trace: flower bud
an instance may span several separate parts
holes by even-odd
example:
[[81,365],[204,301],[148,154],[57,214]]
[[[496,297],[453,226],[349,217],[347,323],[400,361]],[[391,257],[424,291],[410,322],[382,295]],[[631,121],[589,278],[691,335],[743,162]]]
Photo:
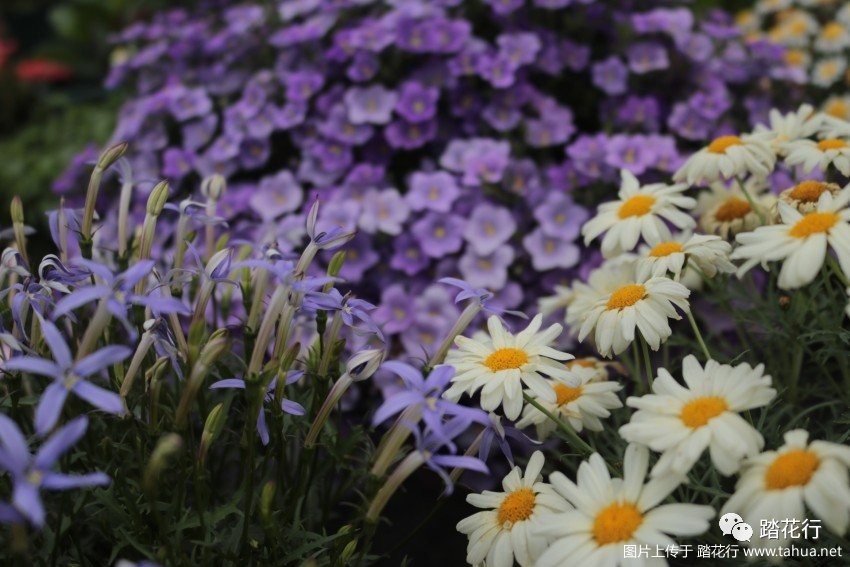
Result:
[[154,186],[148,198],[146,211],[149,216],[158,217],[162,211],[168,199],[170,191],[170,185],[166,180],[162,180]]
[[143,474],[143,486],[146,492],[153,494],[156,492],[158,480],[160,475],[167,465],[169,459],[180,452],[183,447],[183,440],[177,433],[169,433],[162,437],[157,443],[153,451]]
[[380,366],[383,360],[384,354],[383,350],[375,349],[369,349],[357,353],[349,359],[346,365],[346,371],[354,381],[361,381],[367,379],[373,375]]
[[207,454],[211,445],[220,434],[226,421],[226,416],[223,403],[220,403],[211,410],[206,419],[200,442],[199,453],[199,460],[202,466],[205,464]]
[[201,192],[203,196],[214,201],[218,201],[226,190],[226,179],[220,174],[216,173],[203,179],[201,185]]
[[105,149],[99,157],[96,167],[101,170],[105,170],[113,164],[125,154],[128,148],[128,144],[125,142],[120,142]]
[[270,523],[272,519],[272,513],[276,488],[276,484],[273,480],[269,480],[264,485],[261,491],[259,503],[259,506],[261,517],[266,524]]
[[10,207],[10,216],[13,223],[24,224],[24,218],[23,205],[20,196],[16,195],[12,199]]

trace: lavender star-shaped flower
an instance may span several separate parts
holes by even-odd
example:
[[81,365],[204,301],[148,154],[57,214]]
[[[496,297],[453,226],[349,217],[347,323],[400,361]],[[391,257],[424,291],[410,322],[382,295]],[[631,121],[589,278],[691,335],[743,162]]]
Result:
[[86,380],[87,377],[97,374],[110,366],[126,359],[133,351],[128,347],[116,345],[107,346],[75,362],[72,358],[70,349],[56,326],[45,320],[40,320],[42,333],[54,360],[33,356],[22,356],[14,357],[5,362],[3,369],[7,371],[21,371],[49,377],[55,380],[43,391],[35,412],[36,433],[41,436],[45,435],[56,425],[69,392],[108,413],[122,416],[125,412],[124,402],[117,394],[100,387]]

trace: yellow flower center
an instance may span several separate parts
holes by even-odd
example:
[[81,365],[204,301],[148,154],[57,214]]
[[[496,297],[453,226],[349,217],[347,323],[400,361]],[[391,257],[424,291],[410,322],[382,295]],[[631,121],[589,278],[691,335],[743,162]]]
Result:
[[654,197],[647,195],[634,195],[621,204],[620,208],[618,210],[618,217],[622,219],[635,216],[642,216],[648,213],[656,200]]
[[615,503],[605,508],[599,512],[594,520],[592,532],[598,546],[628,540],[642,523],[644,519],[642,515],[634,504],[630,503],[617,504]]
[[727,136],[722,136],[715,139],[710,143],[707,149],[708,153],[721,154],[725,154],[728,148],[734,146],[743,145],[743,141],[737,136],[729,135]]
[[434,233],[435,237],[442,239],[446,236],[446,229],[442,227],[439,227],[435,228]]
[[768,468],[765,474],[765,483],[767,488],[773,490],[779,490],[794,486],[806,485],[819,466],[820,460],[817,455],[809,451],[797,449],[785,453],[777,457]]
[[554,386],[554,390],[556,395],[556,403],[558,407],[562,406],[579,398],[583,392],[583,387],[573,388],[557,382]]
[[654,257],[665,257],[683,250],[683,245],[678,242],[671,241],[667,242],[664,242],[657,245],[650,251],[649,256]]
[[839,139],[827,139],[817,142],[817,148],[822,151],[834,150],[839,149],[847,148],[848,146],[847,142]]
[[825,39],[830,40],[835,40],[840,38],[844,34],[844,29],[841,25],[836,22],[830,22],[822,28],[821,32],[821,36]]
[[566,366],[571,369],[576,366],[584,368],[594,368],[596,361],[594,358],[582,358],[572,360],[566,363]]
[[796,67],[802,66],[806,62],[806,57],[805,53],[801,50],[794,49],[786,51],[784,59],[785,59],[785,62],[791,66]]
[[704,426],[713,418],[726,411],[728,407],[725,399],[715,396],[708,396],[695,399],[684,405],[680,417],[685,426],[696,428]]
[[805,216],[794,224],[789,233],[792,237],[799,238],[805,238],[814,234],[827,232],[839,221],[840,217],[837,213],[831,212],[813,212]]
[[715,214],[715,218],[719,221],[726,222],[742,218],[751,212],[751,205],[746,201],[736,197],[730,197],[718,208]]
[[850,106],[842,100],[838,99],[834,99],[826,104],[824,111],[828,114],[845,120],[850,112]]
[[484,365],[494,372],[510,369],[518,369],[528,362],[528,355],[522,350],[514,348],[506,347],[497,350],[490,354],[484,361]]
[[789,196],[796,200],[809,203],[813,202],[817,202],[821,194],[828,190],[829,186],[823,182],[811,180],[807,180],[798,184],[790,191]]
[[535,495],[532,489],[528,488],[522,488],[512,492],[505,497],[498,510],[497,517],[499,525],[509,527],[517,522],[528,519],[533,514],[535,503]]
[[645,297],[646,293],[645,286],[638,284],[627,284],[616,289],[610,296],[606,305],[606,310],[622,309],[633,305]]

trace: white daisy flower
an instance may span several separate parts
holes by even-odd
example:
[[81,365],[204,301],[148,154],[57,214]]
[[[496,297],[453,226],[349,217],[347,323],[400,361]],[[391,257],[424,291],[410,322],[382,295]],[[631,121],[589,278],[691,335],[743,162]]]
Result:
[[[715,512],[710,506],[677,503],[658,506],[680,484],[682,477],[672,475],[652,479],[644,485],[648,464],[648,452],[646,448],[632,444],[626,448],[623,479],[611,479],[603,459],[597,452],[579,466],[576,484],[559,472],[550,475],[550,482],[555,491],[576,508],[551,516],[541,529],[541,535],[554,540],[536,563],[536,567],[559,567],[569,565],[603,565],[613,567],[641,564],[626,556],[624,545],[647,545],[654,549],[656,545],[676,545],[671,536],[694,536],[705,532]],[[652,564],[665,565],[664,560]]]
[[601,250],[604,257],[609,258],[625,251],[633,250],[642,236],[645,240],[664,239],[669,238],[670,232],[666,220],[681,229],[695,226],[694,219],[678,208],[691,209],[695,204],[695,200],[681,194],[688,187],[683,184],[667,185],[659,183],[642,186],[634,175],[625,170],[621,170],[621,186],[618,194],[619,200],[608,202],[599,206],[597,215],[582,226],[585,244],[589,244],[595,238],[605,232],[601,245]]
[[803,9],[784,12],[779,22],[769,33],[769,39],[787,46],[801,48],[809,48],[810,37],[816,35],[820,29],[819,21]]
[[752,134],[739,136],[731,135],[719,137],[687,159],[673,177],[674,181],[684,181],[692,185],[705,181],[710,182],[741,176],[747,174],[764,177],[773,171],[775,163],[775,155],[769,143],[769,136],[764,134]]
[[[822,106],[822,111],[826,116],[840,120],[843,124],[845,133],[848,125],[847,121],[850,117],[850,95],[835,95],[826,99]],[[828,134],[829,138],[833,136]],[[836,137],[841,137],[841,135],[837,135]]]
[[[600,420],[610,416],[610,409],[622,408],[622,403],[616,392],[622,389],[622,385],[614,381],[594,381],[597,374],[593,369],[573,367],[573,371],[580,380],[578,387],[571,387],[556,381],[552,384],[558,399],[553,403],[539,402],[547,411],[568,421],[574,430],[579,432],[586,428],[592,431],[601,431],[605,428]],[[538,439],[546,439],[555,429],[555,424],[542,412],[530,404],[523,410],[523,416],[515,426],[521,429],[535,424]]]
[[850,46],[850,34],[846,28],[839,22],[833,21],[824,25],[820,30],[814,43],[815,50],[826,53],[835,53],[843,51]]
[[542,374],[573,386],[577,385],[577,379],[561,361],[572,359],[573,355],[553,349],[549,344],[561,334],[563,327],[559,324],[553,324],[541,333],[542,315],[538,314],[524,330],[515,335],[506,331],[497,316],[491,316],[488,320],[489,337],[470,338],[459,335],[455,340],[457,348],[447,353],[446,364],[454,367],[456,371],[450,386],[444,394],[445,398],[456,402],[464,393],[472,395],[481,388],[481,408],[489,412],[502,405],[506,417],[514,422],[519,416],[523,407],[522,384],[526,385],[540,401],[554,402],[557,398],[551,383]]
[[785,10],[791,7],[793,0],[762,0],[755,3],[754,10],[761,15],[766,15]]
[[589,382],[598,382],[607,381],[609,377],[609,369],[613,369],[617,373],[623,374],[625,370],[621,366],[619,362],[614,362],[603,360],[593,357],[583,357],[566,362],[567,367],[572,370],[578,369],[585,370],[590,370],[594,373]]
[[634,268],[624,267],[613,270],[602,267],[595,279],[592,273],[587,284],[578,284],[575,288],[582,300],[576,300],[567,309],[567,323],[574,327],[579,327],[578,340],[582,341],[595,329],[594,342],[601,355],[609,358],[625,350],[634,339],[636,328],[652,350],[658,350],[662,342],[668,338],[672,332],[667,319],[681,319],[675,307],[685,310],[689,308],[687,300],[690,292],[685,286],[666,277],[653,277],[647,280],[640,280],[634,277]]
[[814,107],[808,104],[803,104],[795,111],[783,114],[776,109],[772,109],[769,114],[769,125],[757,124],[754,130],[755,134],[764,135],[771,145],[774,151],[778,153],[782,150],[781,145],[790,141],[809,137],[815,134],[821,126],[824,117],[819,113],[815,112]]
[[[699,218],[698,225],[701,230],[707,233],[716,234],[726,239],[740,232],[752,230],[761,225],[762,223],[757,211],[753,209],[746,197],[736,183],[729,188],[723,183],[712,183],[708,191],[702,191],[698,197],[694,213]],[[761,208],[762,213],[766,218],[775,206],[775,196],[765,191],[767,184],[762,180],[752,178],[744,182],[755,203]]]
[[835,19],[846,26],[850,27],[850,4],[844,3],[838,10],[835,15]]
[[467,562],[472,565],[486,565],[490,567],[512,567],[515,559],[522,567],[531,566],[539,555],[546,549],[547,539],[539,534],[540,516],[567,511],[572,507],[556,494],[550,485],[541,481],[541,473],[544,463],[543,453],[536,450],[529,460],[524,475],[519,467],[515,467],[502,481],[503,492],[485,491],[480,494],[468,494],[467,502],[484,510],[462,520],[457,525],[457,530],[468,536]]
[[808,51],[804,49],[792,49],[788,48],[785,52],[783,57],[784,61],[788,66],[801,70],[804,74],[804,81],[811,63],[811,57]]
[[641,250],[641,256],[636,263],[636,275],[639,280],[646,280],[654,276],[664,276],[669,273],[675,281],[680,281],[690,289],[694,289],[691,284],[703,282],[701,274],[712,279],[718,272],[730,273],[735,271],[735,266],[728,260],[732,245],[715,235],[695,234],[683,232],[666,241],[656,243],[652,246],[644,246]]
[[679,385],[666,369],[660,368],[652,386],[653,393],[640,397],[628,397],[626,404],[637,409],[629,423],[619,429],[622,438],[629,442],[640,443],[662,454],[652,471],[653,477],[672,473],[686,475],[708,447],[712,462],[720,473],[727,476],[738,471],[742,460],[761,451],[765,442],[760,433],[738,414],[743,411],[764,406],[776,397],[776,392],[771,386],[771,377],[763,375],[764,365],[753,368],[747,363],[731,366],[709,360],[703,368],[692,354],[684,357],[682,370],[685,386]]
[[790,166],[801,165],[805,173],[809,173],[816,167],[823,172],[827,172],[827,167],[831,164],[845,176],[850,175],[850,141],[840,138],[829,138],[818,141],[810,140],[798,140],[787,143],[783,148],[786,152],[785,163]]
[[569,286],[556,285],[554,289],[555,293],[551,296],[541,297],[538,301],[538,309],[539,313],[545,316],[563,310],[572,302],[574,298],[572,290]]
[[778,280],[779,287],[783,289],[795,289],[810,283],[818,274],[824,263],[828,246],[834,251],[844,274],[850,274],[850,212],[847,206],[850,201],[850,188],[846,188],[834,197],[828,191],[821,194],[815,211],[804,215],[782,201],[778,205],[782,224],[760,227],[754,231],[737,235],[738,246],[729,258],[746,260],[738,270],[739,277],[760,262],[767,270],[766,262],[783,261]]
[[[841,188],[838,184],[814,180],[805,180],[788,189],[784,190],[779,196],[779,201],[784,202],[793,207],[801,213],[806,214],[810,213],[816,210],[819,199],[824,192],[828,192],[835,196],[840,192]],[[779,215],[777,210],[774,216]]]
[[[815,514],[827,528],[840,536],[846,533],[850,519],[850,482],[847,477],[850,464],[850,447],[825,441],[814,441],[808,444],[808,432],[802,429],[788,431],[784,436],[785,444],[776,451],[767,451],[748,459],[743,463],[741,475],[737,483],[735,492],[723,507],[722,514],[733,512],[741,516],[745,522],[755,526],[765,519],[796,519],[801,521],[807,517],[806,508]],[[781,547],[787,544],[786,534],[780,531],[778,538],[763,538],[759,541],[765,547]]]
[[835,83],[844,73],[846,69],[846,62],[843,57],[830,57],[821,60],[815,64],[812,70],[811,83],[821,87],[829,87]]

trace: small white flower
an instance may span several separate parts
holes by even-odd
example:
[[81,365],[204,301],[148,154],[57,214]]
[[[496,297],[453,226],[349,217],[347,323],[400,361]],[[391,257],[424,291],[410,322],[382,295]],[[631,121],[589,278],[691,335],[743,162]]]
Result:
[[643,338],[653,350],[658,350],[662,342],[668,338],[672,332],[667,319],[681,319],[675,307],[685,310],[690,309],[687,300],[690,292],[685,286],[666,277],[654,277],[647,280],[639,280],[634,275],[634,267],[626,266],[614,269],[603,267],[594,272],[599,272],[595,278],[592,273],[587,284],[576,284],[577,298],[567,309],[567,323],[574,327],[579,326],[578,340],[582,341],[594,330],[594,343],[601,355],[607,357],[618,354],[627,348],[635,338],[635,331],[639,330]]
[[587,222],[582,228],[585,244],[589,244],[595,238],[606,232],[601,244],[601,250],[604,257],[609,258],[624,252],[633,250],[642,236],[646,240],[666,239],[671,236],[666,220],[681,229],[690,228],[695,225],[694,219],[679,208],[689,209],[695,205],[694,199],[685,196],[681,193],[688,187],[684,184],[666,185],[660,183],[641,186],[636,177],[626,170],[621,170],[622,181],[617,200],[600,205],[596,216]]
[[850,274],[850,210],[846,207],[850,199],[850,188],[846,188],[834,197],[828,191],[821,194],[815,211],[804,215],[782,201],[778,205],[782,224],[760,227],[752,232],[742,233],[737,236],[740,246],[732,252],[731,259],[746,259],[738,271],[739,277],[760,262],[765,268],[767,262],[782,261],[778,284],[781,289],[795,289],[810,283],[818,274],[824,263],[828,247],[834,251],[845,274]]
[[[700,229],[709,234],[716,234],[726,239],[740,232],[752,230],[762,224],[757,211],[752,206],[736,183],[732,187],[728,187],[723,183],[712,183],[709,190],[700,193],[694,212],[699,219],[698,224]],[[759,208],[763,216],[768,217],[775,206],[775,198],[772,194],[764,192],[767,186],[763,181],[752,178],[744,183],[748,191]]]
[[[623,387],[617,382],[608,380],[602,381],[595,380],[598,374],[594,369],[573,366],[573,371],[580,380],[579,385],[574,388],[553,380],[553,385],[557,398],[554,403],[540,401],[541,406],[550,412],[565,418],[577,432],[585,428],[592,431],[603,431],[603,426],[601,420],[610,416],[610,409],[622,408],[622,403],[616,393]],[[555,430],[555,424],[544,413],[531,405],[527,405],[524,410],[522,419],[515,424],[519,429],[535,424],[538,438],[544,439]]]
[[445,363],[457,369],[450,386],[444,394],[445,398],[456,402],[464,393],[472,395],[481,388],[481,408],[491,412],[501,405],[507,418],[515,422],[523,408],[522,383],[530,388],[539,399],[551,402],[556,400],[555,392],[550,382],[544,378],[543,374],[572,386],[577,386],[577,379],[561,361],[572,359],[572,355],[557,350],[549,346],[561,333],[563,328],[560,324],[553,324],[541,333],[542,315],[537,314],[527,328],[515,335],[506,331],[497,316],[491,316],[488,320],[489,337],[481,336],[474,338],[459,336],[454,340],[458,348],[449,352]]
[[682,281],[689,289],[693,289],[692,283],[701,283],[702,275],[712,279],[718,272],[730,273],[735,271],[735,266],[728,260],[732,245],[715,235],[694,234],[684,232],[667,241],[660,242],[642,248],[642,254],[636,264],[636,275],[639,280],[646,280],[654,276],[664,276],[669,273],[675,281]]
[[[579,466],[576,484],[559,472],[550,475],[551,487],[576,509],[550,516],[543,525],[540,534],[554,540],[536,562],[537,567],[557,567],[575,565],[626,567],[636,564],[623,553],[625,545],[671,545],[675,542],[668,536],[694,536],[705,532],[716,511],[708,506],[675,503],[658,506],[683,481],[682,477],[671,475],[652,479],[644,485],[648,464],[647,448],[631,444],[625,451],[623,479],[612,479],[602,457],[597,452]],[[657,565],[667,564],[661,559]]]
[[[845,535],[850,521],[850,482],[847,477],[850,464],[850,447],[825,441],[813,441],[808,444],[808,431],[797,429],[784,434],[785,444],[776,451],[767,451],[748,459],[743,463],[741,475],[736,486],[736,491],[725,504],[721,513],[733,512],[740,515],[746,523],[757,526],[762,519],[803,519],[807,517],[806,507],[814,513],[828,529],[839,535]],[[761,538],[760,543],[767,547],[779,547],[787,545],[788,534],[781,530],[778,538]]]
[[739,135],[729,135],[716,138],[708,145],[691,156],[674,175],[674,181],[685,181],[689,184],[718,181],[749,174],[764,177],[773,171],[775,163],[775,155],[769,143],[770,136],[766,134]]
[[776,109],[772,109],[769,114],[769,126],[760,124],[755,127],[754,134],[765,135],[775,152],[781,152],[781,146],[787,142],[803,138],[807,138],[815,134],[821,126],[824,115],[818,114],[810,104],[803,104],[795,111],[783,114]]
[[839,138],[829,138],[818,141],[810,140],[798,140],[787,143],[784,147],[787,154],[784,161],[788,166],[802,165],[804,173],[809,173],[816,167],[821,171],[826,172],[828,166],[832,165],[844,175],[850,175],[850,141]]
[[815,64],[812,70],[811,83],[821,87],[829,87],[835,83],[845,72],[847,65],[843,57],[829,57],[821,60]]
[[[828,192],[835,196],[840,192],[841,188],[838,184],[814,180],[805,180],[783,191],[779,196],[779,201],[786,203],[794,208],[804,215],[815,211],[820,197],[824,192]],[[774,215],[778,216],[778,210]]]
[[653,394],[628,398],[626,404],[639,410],[632,415],[629,423],[620,428],[620,434],[626,441],[640,443],[662,454],[652,471],[652,477],[670,473],[686,475],[708,447],[714,465],[721,474],[728,475],[737,472],[743,459],[758,453],[764,447],[764,439],[756,429],[739,416],[740,412],[765,405],[775,398],[777,392],[771,387],[771,377],[763,375],[764,365],[753,368],[746,363],[735,366],[723,365],[710,359],[703,368],[692,354],[684,358],[682,372],[686,387],[678,384],[666,369],[660,368],[652,386]]
[[833,21],[824,25],[820,30],[814,44],[815,50],[826,53],[835,53],[843,51],[850,46],[850,34],[841,22]]
[[541,471],[544,464],[543,454],[538,450],[531,456],[523,476],[519,467],[515,467],[502,481],[503,492],[485,491],[480,494],[467,495],[467,502],[484,510],[462,520],[457,525],[457,530],[468,536],[467,562],[472,565],[481,565],[483,561],[488,567],[512,567],[515,559],[522,567],[531,566],[546,547],[548,541],[538,533],[541,515],[568,511],[572,507],[556,494],[549,484],[542,482]]
[[[850,125],[847,121],[850,117],[850,95],[833,95],[826,99],[822,106],[822,112],[825,114],[824,121],[838,120],[842,133],[826,133],[826,137],[839,137],[846,136]],[[827,131],[828,127],[825,123],[822,127]]]

